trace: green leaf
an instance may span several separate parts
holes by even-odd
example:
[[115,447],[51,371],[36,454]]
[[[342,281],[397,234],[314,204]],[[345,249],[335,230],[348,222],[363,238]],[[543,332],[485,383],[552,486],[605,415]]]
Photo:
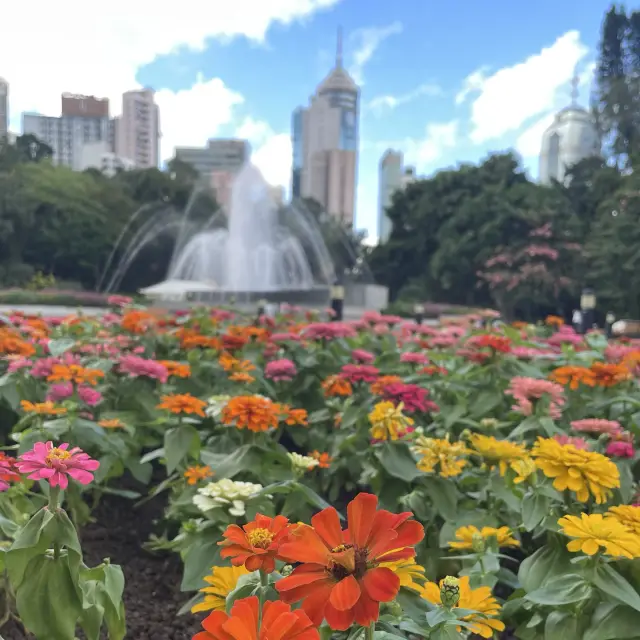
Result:
[[72,348],[73,348],[76,343],[76,339],[66,338],[61,338],[52,340],[48,344],[48,348],[51,356],[55,358],[59,357]]
[[578,620],[572,612],[564,611],[552,611],[547,617],[544,628],[544,640],[566,640],[580,637],[582,635],[578,633]]
[[455,521],[457,514],[458,491],[454,482],[448,479],[430,476],[427,476],[423,481],[427,490],[427,494],[431,500],[437,512],[446,520],[451,521]]
[[471,413],[474,418],[480,419],[485,417],[488,415],[503,402],[504,397],[502,393],[497,393],[494,391],[484,391],[479,394],[472,404],[472,409]]
[[26,628],[40,640],[74,640],[77,621],[82,612],[82,600],[74,578],[66,555],[54,559],[46,555],[39,555],[31,560],[25,573],[25,577],[16,593],[16,604],[19,616]]
[[609,564],[600,564],[597,568],[594,575],[593,581],[596,587],[606,595],[610,596],[636,610],[640,613],[640,596],[631,584]]
[[549,513],[550,503],[549,497],[536,492],[529,492],[524,497],[521,504],[521,515],[524,526],[527,531],[532,531],[544,518]]
[[536,604],[556,607],[582,601],[591,597],[593,591],[591,586],[585,581],[583,577],[577,574],[568,574],[556,578],[552,582],[525,595],[525,599]]
[[632,609],[622,605],[613,605],[609,603],[602,603],[598,605],[592,617],[589,627],[583,635],[583,640],[633,640],[639,636],[640,624],[640,614]]
[[[184,458],[191,452],[197,452],[200,445],[200,439],[198,431],[191,425],[182,424],[165,432],[164,443],[164,448],[166,456],[166,467],[169,474],[173,472]],[[197,458],[197,455],[192,456]]]
[[532,592],[545,584],[557,576],[567,571],[570,566],[564,553],[559,549],[548,546],[544,546],[539,549],[532,555],[524,559],[520,565],[518,572],[518,580],[525,591]]
[[187,549],[183,557],[184,570],[181,585],[181,591],[195,591],[206,585],[202,578],[210,573],[212,566],[215,566],[220,560],[220,548],[217,544],[219,540],[219,535],[215,535],[215,539],[203,536],[195,540]]
[[238,580],[234,589],[227,595],[226,602],[226,610],[228,614],[236,600],[251,596],[260,586],[260,575],[258,571],[241,576]]
[[410,482],[423,475],[421,471],[417,469],[415,460],[406,444],[399,442],[385,442],[375,448],[375,455],[381,465],[390,476]]

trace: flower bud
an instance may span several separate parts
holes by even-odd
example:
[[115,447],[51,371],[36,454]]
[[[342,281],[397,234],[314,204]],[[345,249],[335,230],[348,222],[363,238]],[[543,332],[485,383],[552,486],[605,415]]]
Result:
[[484,537],[480,533],[476,532],[472,534],[472,548],[475,553],[481,553],[485,551],[486,546]]
[[471,435],[471,431],[468,429],[464,429],[460,435],[460,440],[469,440],[469,439]]
[[446,576],[440,583],[440,598],[443,606],[448,609],[454,608],[458,603],[460,599],[460,583],[458,578],[450,576]]
[[287,564],[281,569],[280,573],[283,577],[287,577],[291,574],[293,570],[293,566],[289,564]]
[[397,601],[394,600],[385,604],[383,610],[385,614],[391,615],[397,618],[401,617],[403,613],[403,609]]

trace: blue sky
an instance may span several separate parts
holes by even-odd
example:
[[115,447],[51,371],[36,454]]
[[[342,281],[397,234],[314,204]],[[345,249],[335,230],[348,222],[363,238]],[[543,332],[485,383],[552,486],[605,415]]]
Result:
[[[407,163],[414,164],[424,176],[462,161],[477,161],[491,151],[515,147],[535,177],[540,136],[555,111],[569,102],[570,81],[576,67],[581,76],[581,101],[585,103],[602,18],[610,3],[603,0],[540,0],[535,4],[471,0],[402,0],[396,3],[377,0],[211,0],[207,3],[185,0],[168,9],[149,0],[112,1],[102,17],[82,31],[43,0],[36,0],[32,19],[34,36],[55,29],[58,44],[45,60],[35,52],[20,58],[12,55],[22,36],[17,33],[0,41],[0,72],[11,84],[11,123],[18,130],[20,110],[35,110],[57,116],[60,92],[67,91],[111,97],[113,114],[118,113],[120,93],[141,84],[155,87],[161,112],[163,158],[171,157],[174,145],[203,145],[209,137],[243,135],[251,140],[256,161],[269,181],[288,184],[290,169],[290,121],[292,109],[305,103],[334,63],[337,25],[344,28],[345,65],[361,85],[360,158],[356,226],[376,235],[378,159],[388,146],[404,151]],[[67,0],[67,4],[82,6],[79,0]]]

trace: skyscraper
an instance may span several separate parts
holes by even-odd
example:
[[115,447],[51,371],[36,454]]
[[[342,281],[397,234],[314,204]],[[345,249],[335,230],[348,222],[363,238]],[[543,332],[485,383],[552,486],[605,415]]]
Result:
[[349,224],[353,224],[355,209],[358,145],[359,89],[343,66],[341,31],[339,31],[335,66],[324,80],[320,83],[307,108],[299,108],[293,113],[292,124],[293,167],[292,172],[292,196],[312,198],[318,201],[328,213]]
[[412,166],[404,167],[402,152],[388,149],[381,158],[379,165],[379,187],[377,228],[378,242],[385,243],[389,237],[392,225],[385,212],[386,208],[390,206],[395,192],[403,190],[407,185],[416,180],[415,170]]
[[122,117],[116,118],[114,135],[115,141],[115,151],[118,156],[133,160],[138,168],[146,168],[157,167],[159,162],[159,142],[160,136],[159,109],[155,102],[153,89],[146,88],[139,90],[129,91],[123,94]]
[[8,134],[9,120],[9,83],[0,76],[0,138],[2,138]]

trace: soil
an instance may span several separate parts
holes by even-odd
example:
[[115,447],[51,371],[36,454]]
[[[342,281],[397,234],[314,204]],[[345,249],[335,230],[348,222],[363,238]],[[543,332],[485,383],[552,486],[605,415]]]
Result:
[[[121,565],[125,576],[124,600],[127,626],[127,640],[191,640],[195,634],[202,629],[200,623],[203,616],[188,614],[177,617],[177,613],[191,595],[180,591],[182,567],[178,554],[156,553],[145,551],[142,547],[154,530],[154,522],[161,517],[164,504],[161,496],[135,509],[133,501],[105,495],[94,514],[96,522],[83,529],[81,539],[85,562],[89,567],[99,564],[108,556],[112,563]],[[0,629],[0,638],[7,640],[33,640],[34,636],[25,632],[19,623],[12,621]]]

